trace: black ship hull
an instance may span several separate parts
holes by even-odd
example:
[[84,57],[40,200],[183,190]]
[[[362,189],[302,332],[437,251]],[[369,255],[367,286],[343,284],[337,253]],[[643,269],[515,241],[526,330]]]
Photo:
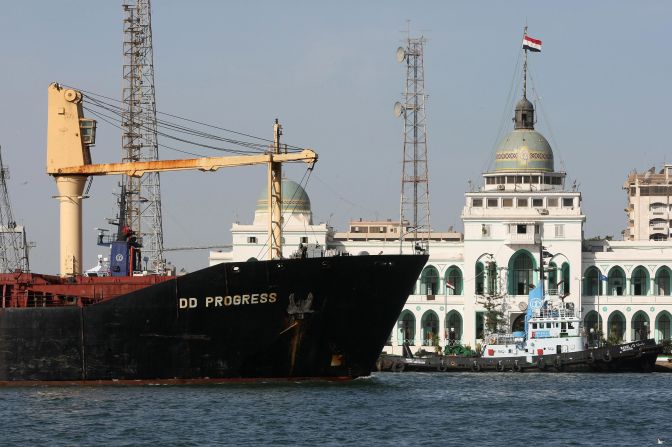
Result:
[[418,254],[297,259],[221,264],[88,306],[7,308],[0,310],[0,383],[7,384],[22,382],[50,382],[145,381],[186,382],[257,379],[312,378],[352,379],[370,373],[427,258]]

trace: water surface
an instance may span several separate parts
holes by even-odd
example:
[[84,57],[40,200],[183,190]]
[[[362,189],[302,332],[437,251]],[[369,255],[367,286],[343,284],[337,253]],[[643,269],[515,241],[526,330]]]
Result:
[[0,418],[3,427],[0,445],[115,445],[124,446],[147,445],[184,446],[218,445],[273,446],[353,445],[408,446],[594,446],[608,445],[627,446],[656,445],[659,437],[672,446],[671,412],[672,374],[610,374],[470,373],[378,373],[371,377],[344,383],[321,382],[240,384],[211,386],[57,387],[8,388],[0,390]]

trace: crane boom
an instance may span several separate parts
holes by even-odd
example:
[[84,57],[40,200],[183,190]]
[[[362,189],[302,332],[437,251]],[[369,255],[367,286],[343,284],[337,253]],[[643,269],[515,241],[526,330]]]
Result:
[[81,274],[82,268],[82,202],[84,186],[88,176],[127,174],[138,178],[147,173],[186,170],[214,171],[226,167],[266,164],[268,168],[270,259],[280,257],[282,252],[281,217],[281,163],[286,162],[303,161],[311,166],[319,159],[314,151],[306,149],[296,153],[281,153],[279,139],[282,129],[276,119],[274,126],[274,143],[271,149],[265,154],[202,158],[102,164],[92,164],[90,150],[95,142],[96,121],[83,116],[82,93],[73,89],[65,89],[55,82],[49,86],[47,156],[47,173],[55,177],[59,193],[56,197],[60,203],[60,275],[65,276]]
[[301,161],[312,164],[317,161],[317,154],[309,149],[296,153],[279,154],[271,153],[252,155],[209,157],[189,159],[165,160],[102,164],[89,164],[59,168],[52,168],[48,173],[52,175],[85,175],[89,176],[126,174],[130,176],[139,177],[150,172],[161,172],[187,170],[215,171],[221,168],[263,164],[275,162],[277,163],[297,161]]

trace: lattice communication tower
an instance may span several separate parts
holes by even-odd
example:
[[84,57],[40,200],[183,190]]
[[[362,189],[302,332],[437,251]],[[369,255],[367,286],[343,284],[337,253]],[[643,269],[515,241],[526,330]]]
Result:
[[9,169],[4,166],[0,151],[0,272],[5,273],[18,271],[29,272],[28,248],[24,227],[16,224],[11,208],[7,185],[7,181],[9,178]]
[[[158,160],[158,151],[155,96],[150,0],[138,0],[133,4],[124,4],[124,39],[123,48],[124,58],[123,73],[124,85],[122,93],[122,130],[123,162],[130,162]],[[124,209],[120,211],[127,225],[142,241],[144,256],[148,258],[148,269],[157,273],[163,273],[165,269],[163,246],[160,183],[159,173],[146,173],[141,178],[126,176],[122,177],[122,190],[125,194]]]
[[397,61],[406,64],[406,80],[403,101],[395,103],[395,115],[404,117],[404,134],[401,188],[400,221],[400,244],[405,239],[411,239],[415,241],[415,247],[424,250],[428,250],[430,235],[430,212],[427,137],[425,106],[426,98],[424,86],[424,72],[423,51],[425,41],[424,37],[412,38],[408,36],[406,46],[397,48]]

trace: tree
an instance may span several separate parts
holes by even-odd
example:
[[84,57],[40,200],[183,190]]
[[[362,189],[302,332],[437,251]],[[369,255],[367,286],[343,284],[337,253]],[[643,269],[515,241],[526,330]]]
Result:
[[491,334],[504,332],[505,321],[504,314],[502,307],[504,295],[498,292],[501,288],[499,282],[499,271],[495,262],[491,261],[486,263],[486,270],[488,277],[488,282],[487,292],[482,295],[477,297],[477,301],[485,308],[485,322],[486,334]]

